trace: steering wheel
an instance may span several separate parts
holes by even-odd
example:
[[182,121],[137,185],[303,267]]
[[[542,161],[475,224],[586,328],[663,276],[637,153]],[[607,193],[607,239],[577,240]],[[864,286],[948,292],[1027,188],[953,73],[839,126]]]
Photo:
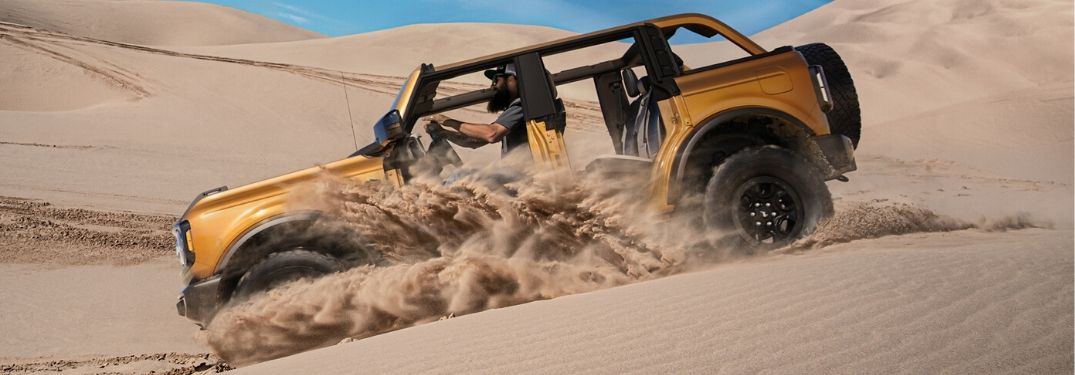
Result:
[[433,157],[438,166],[448,165],[461,166],[462,160],[449,142],[449,131],[444,129],[436,122],[430,121],[426,126],[427,133],[432,139],[427,151],[427,156]]

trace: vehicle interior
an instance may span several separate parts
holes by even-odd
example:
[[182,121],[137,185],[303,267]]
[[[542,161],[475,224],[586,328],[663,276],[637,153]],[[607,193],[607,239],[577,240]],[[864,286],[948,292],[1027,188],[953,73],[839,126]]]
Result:
[[[675,34],[675,29],[666,32],[649,24],[629,29],[613,29],[605,33],[595,33],[590,37],[513,50],[501,54],[440,67],[424,64],[420,68],[422,72],[405,115],[401,120],[402,133],[411,134],[420,119],[439,113],[486,102],[494,95],[496,89],[489,87],[438,98],[438,88],[441,82],[463,75],[477,73],[511,63],[515,64],[526,121],[541,120],[551,129],[557,129],[561,134],[568,125],[564,102],[557,96],[557,87],[588,79],[593,81],[605,126],[611,139],[615,154],[600,157],[590,164],[620,166],[637,169],[641,165],[648,166],[663,142],[666,131],[656,103],[679,93],[672,78],[682,73],[683,61],[671,51],[667,39]],[[546,68],[544,59],[557,54],[617,41],[632,42],[619,58],[561,70],[552,74]],[[407,147],[401,147],[387,160],[392,166],[413,163],[425,156],[418,140],[409,136]],[[431,144],[430,149],[446,154],[444,160],[458,164],[459,158],[449,146]],[[376,154],[375,150],[365,150],[364,154]]]

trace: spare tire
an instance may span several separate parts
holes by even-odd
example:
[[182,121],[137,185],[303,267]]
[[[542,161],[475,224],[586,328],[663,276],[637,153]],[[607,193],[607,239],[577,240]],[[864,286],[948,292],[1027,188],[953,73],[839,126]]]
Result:
[[827,79],[834,106],[827,114],[828,119],[832,133],[847,136],[852,142],[853,146],[857,148],[861,134],[861,113],[857,93],[851,76],[844,62],[834,49],[823,43],[815,43],[794,47],[801,53],[809,65],[817,65],[821,66]]

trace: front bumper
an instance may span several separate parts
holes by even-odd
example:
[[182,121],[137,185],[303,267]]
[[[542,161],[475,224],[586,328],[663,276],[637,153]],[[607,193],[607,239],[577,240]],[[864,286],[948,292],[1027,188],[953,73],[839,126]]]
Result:
[[848,137],[837,134],[832,134],[813,138],[818,147],[830,170],[826,179],[834,179],[857,169],[857,165],[854,156],[854,148],[852,142]]
[[220,282],[220,276],[197,282],[193,282],[183,289],[181,292],[176,305],[178,314],[194,321],[200,325],[205,326],[217,311],[222,303],[219,290]]

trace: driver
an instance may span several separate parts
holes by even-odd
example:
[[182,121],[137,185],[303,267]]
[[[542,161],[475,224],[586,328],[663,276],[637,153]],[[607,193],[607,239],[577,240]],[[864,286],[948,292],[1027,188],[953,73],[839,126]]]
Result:
[[485,76],[492,80],[492,87],[496,89],[494,95],[488,103],[487,110],[491,113],[501,112],[498,118],[491,123],[487,124],[462,122],[448,117],[442,114],[433,115],[427,127],[427,132],[432,137],[443,137],[456,144],[464,147],[475,148],[500,141],[502,145],[502,153],[506,154],[519,145],[524,145],[528,143],[527,134],[522,104],[519,94],[515,68],[513,64],[508,64],[497,68],[484,71]]

